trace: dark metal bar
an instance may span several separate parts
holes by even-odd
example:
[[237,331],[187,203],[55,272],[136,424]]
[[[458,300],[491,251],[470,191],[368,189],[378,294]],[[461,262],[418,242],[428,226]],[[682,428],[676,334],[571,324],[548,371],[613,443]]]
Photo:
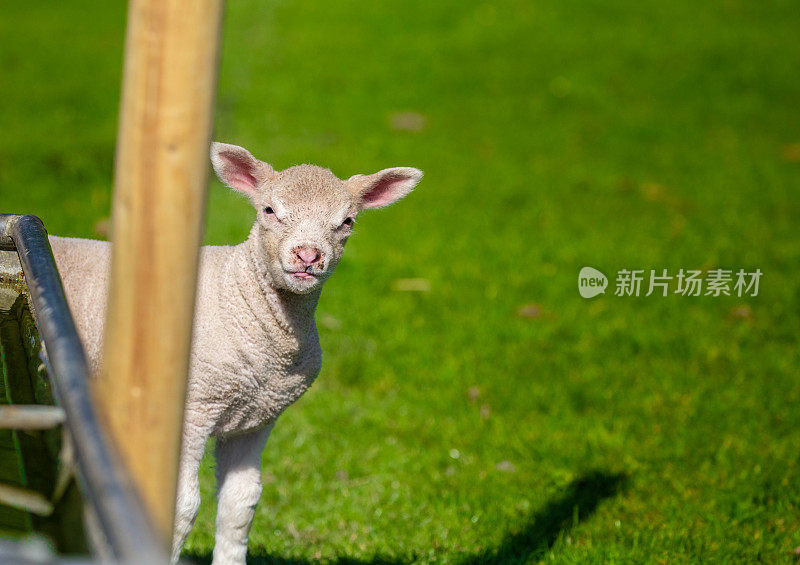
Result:
[[35,216],[0,214],[0,248],[17,250],[28,287],[39,332],[46,349],[50,374],[58,401],[66,415],[66,427],[73,440],[81,486],[86,500],[92,508],[98,524],[114,558],[122,562],[165,564],[168,560],[127,472],[121,464],[115,448],[100,424],[89,386],[90,375],[84,351],[71,315],[45,230],[40,219]]

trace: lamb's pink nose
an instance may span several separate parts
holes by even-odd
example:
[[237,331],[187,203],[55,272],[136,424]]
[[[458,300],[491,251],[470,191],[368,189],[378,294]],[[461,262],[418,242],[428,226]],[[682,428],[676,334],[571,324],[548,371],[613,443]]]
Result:
[[299,247],[294,250],[295,254],[300,260],[304,265],[308,266],[312,265],[317,262],[321,259],[321,253],[319,249],[308,247]]

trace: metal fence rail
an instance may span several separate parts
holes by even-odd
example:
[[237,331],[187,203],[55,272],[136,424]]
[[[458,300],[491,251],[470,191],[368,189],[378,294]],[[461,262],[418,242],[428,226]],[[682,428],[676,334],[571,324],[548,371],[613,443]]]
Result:
[[168,559],[157,541],[157,536],[131,481],[106,433],[100,424],[89,387],[89,371],[84,351],[71,315],[45,230],[40,219],[35,216],[0,214],[0,249],[17,251],[28,288],[35,318],[47,357],[47,363],[57,402],[64,412],[66,429],[72,441],[79,480],[89,518],[90,541],[99,557],[127,563],[166,563]]

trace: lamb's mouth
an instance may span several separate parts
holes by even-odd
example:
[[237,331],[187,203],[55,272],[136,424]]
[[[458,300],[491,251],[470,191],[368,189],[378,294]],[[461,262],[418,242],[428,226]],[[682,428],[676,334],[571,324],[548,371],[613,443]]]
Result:
[[313,281],[317,279],[317,276],[313,274],[306,271],[300,271],[294,272],[290,271],[286,274],[296,279],[303,280]]

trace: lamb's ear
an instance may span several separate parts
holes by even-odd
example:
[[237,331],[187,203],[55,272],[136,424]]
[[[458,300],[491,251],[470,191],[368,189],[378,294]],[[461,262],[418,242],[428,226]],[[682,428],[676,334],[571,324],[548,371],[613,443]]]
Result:
[[361,208],[376,208],[389,205],[409,194],[421,179],[423,175],[422,171],[409,167],[396,167],[382,170],[370,175],[355,175],[344,182],[347,189],[359,198]]
[[257,159],[245,149],[239,146],[224,143],[214,142],[211,146],[210,156],[213,167],[217,175],[224,184],[239,191],[252,198],[256,195],[258,186],[273,176],[275,172],[270,165]]

